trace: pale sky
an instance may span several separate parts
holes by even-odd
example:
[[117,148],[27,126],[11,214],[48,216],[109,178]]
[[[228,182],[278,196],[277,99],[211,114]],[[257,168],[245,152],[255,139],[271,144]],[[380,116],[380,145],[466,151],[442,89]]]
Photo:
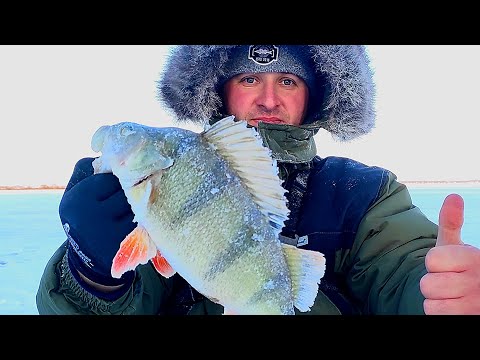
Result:
[[[0,185],[19,185],[66,184],[77,160],[83,157],[97,155],[90,148],[90,138],[99,126],[124,121],[132,121],[154,126],[186,126],[174,123],[162,109],[156,98],[156,84],[169,46],[127,45],[0,45],[0,117],[3,129],[0,144],[1,162]],[[368,47],[377,87],[377,124],[371,134],[350,143],[335,142],[327,132],[321,131],[316,137],[318,154],[323,157],[329,155],[347,156],[368,164],[381,166],[393,171],[400,180],[463,180],[480,179],[480,169],[477,146],[480,115],[478,111],[480,75],[480,45],[376,45]]]

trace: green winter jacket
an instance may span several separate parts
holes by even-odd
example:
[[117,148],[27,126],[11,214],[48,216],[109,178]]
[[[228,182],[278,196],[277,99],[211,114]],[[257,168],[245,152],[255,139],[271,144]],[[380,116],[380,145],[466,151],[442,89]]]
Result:
[[[381,172],[381,181],[367,182],[370,167],[349,183],[352,163],[343,162],[342,168],[326,181],[321,173],[316,180],[317,189],[307,189],[308,195],[315,196],[316,190],[321,194],[311,201],[299,229],[307,233],[312,233],[327,244],[330,238],[341,243],[346,235],[348,245],[331,247],[327,267],[329,279],[340,278],[341,292],[358,314],[423,314],[423,298],[418,284],[425,273],[424,257],[435,244],[438,228],[412,202],[408,189],[388,171]],[[368,133],[374,126],[375,113],[374,108],[375,88],[366,49],[359,45],[305,45],[311,57],[316,87],[304,124],[298,127],[260,123],[258,129],[275,159],[287,163],[307,163],[317,154],[313,137],[321,127],[326,130],[336,139],[347,141]],[[41,278],[36,298],[39,314],[149,314],[182,313],[187,309],[189,314],[222,314],[223,308],[194,293],[177,274],[167,280],[159,275],[150,264],[136,267],[133,285],[120,299],[110,302],[99,299],[83,290],[71,274],[66,258],[65,243],[56,252],[49,261]],[[221,79],[230,69],[230,59],[241,45],[178,45],[167,60],[158,88],[159,98],[179,121],[186,121],[203,125],[205,119],[226,116],[220,91]],[[340,314],[338,303],[333,298],[338,294],[323,280],[312,310],[303,314]],[[194,301],[183,303],[185,308],[173,310],[186,290]],[[338,226],[330,233],[329,224],[321,215],[326,215]],[[339,205],[337,196],[349,197]],[[319,230],[309,231],[317,222]],[[320,215],[318,208],[322,208],[324,212]],[[289,176],[281,171],[281,176]]]
[[[419,286],[420,279],[426,272],[424,258],[429,249],[435,245],[437,233],[437,225],[429,220],[412,202],[407,187],[397,181],[393,173],[388,173],[389,177],[374,204],[370,206],[358,227],[353,245],[350,249],[340,249],[335,254],[335,272],[345,278],[347,285],[359,314],[423,314],[423,298]],[[111,302],[100,299],[83,290],[71,274],[66,258],[66,242],[55,253],[49,261],[41,278],[36,298],[39,314],[165,314],[179,279],[178,274],[168,279],[159,275],[149,263],[137,267],[135,280],[130,289],[118,300]],[[317,315],[326,314],[336,315],[341,313],[332,301],[320,290],[311,311],[297,314]],[[192,305],[187,314],[222,314],[224,308],[202,297]]]

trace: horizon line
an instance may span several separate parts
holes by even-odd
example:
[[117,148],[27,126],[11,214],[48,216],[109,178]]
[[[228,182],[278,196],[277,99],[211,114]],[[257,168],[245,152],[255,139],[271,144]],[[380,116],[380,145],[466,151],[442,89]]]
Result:
[[[462,180],[401,180],[397,179],[398,182],[405,184],[480,184],[480,179]],[[66,185],[59,185],[55,184],[51,185],[43,184],[41,185],[0,185],[0,190],[50,190],[55,189],[62,190],[66,188]]]

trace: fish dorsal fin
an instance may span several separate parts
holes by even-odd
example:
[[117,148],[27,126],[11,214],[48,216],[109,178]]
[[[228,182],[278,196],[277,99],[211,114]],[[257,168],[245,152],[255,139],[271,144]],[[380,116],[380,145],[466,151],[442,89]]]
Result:
[[202,134],[208,142],[213,145],[219,154],[228,162],[230,166],[237,174],[245,185],[263,214],[268,217],[270,224],[278,235],[287,219],[289,211],[286,205],[285,190],[281,185],[276,160],[272,158],[270,150],[264,146],[261,138],[254,128],[247,127],[246,121],[235,121],[234,115],[224,118],[205,129]]

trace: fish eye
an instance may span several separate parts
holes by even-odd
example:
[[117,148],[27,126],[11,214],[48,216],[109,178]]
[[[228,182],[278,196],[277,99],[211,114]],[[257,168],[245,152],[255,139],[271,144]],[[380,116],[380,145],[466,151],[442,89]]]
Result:
[[130,124],[123,124],[119,132],[121,136],[126,136],[130,134],[135,132],[133,126]]

